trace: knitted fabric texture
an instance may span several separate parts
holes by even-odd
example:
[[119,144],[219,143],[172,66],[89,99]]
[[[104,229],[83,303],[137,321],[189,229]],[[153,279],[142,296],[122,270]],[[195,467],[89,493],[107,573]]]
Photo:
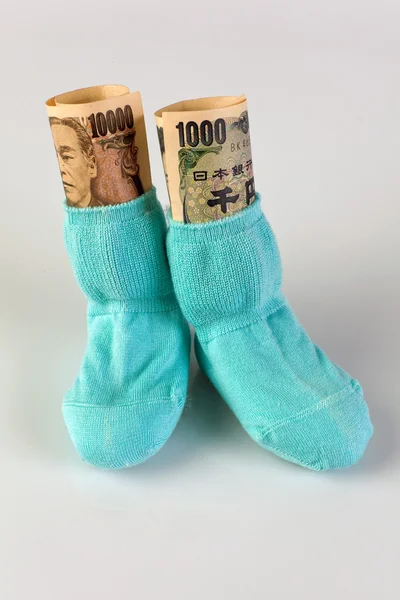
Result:
[[65,243],[75,276],[88,301],[88,344],[79,374],[72,388],[65,396],[63,407],[64,418],[71,437],[82,459],[97,466],[111,469],[134,465],[152,456],[165,442],[173,431],[183,409],[187,392],[190,346],[190,334],[174,296],[165,250],[165,236],[166,226],[163,211],[156,198],[156,193],[153,189],[137,199],[121,205],[82,209],[65,206]]
[[195,347],[199,364],[252,438],[265,448],[290,461],[315,470],[324,470],[350,466],[361,457],[372,434],[372,427],[360,384],[330,361],[321,349],[314,345],[296,319],[281,291],[281,269],[280,258],[274,235],[261,209],[259,196],[253,204],[234,216],[203,224],[180,224],[169,218],[170,227],[167,236],[167,249],[175,291],[184,315],[196,330]]

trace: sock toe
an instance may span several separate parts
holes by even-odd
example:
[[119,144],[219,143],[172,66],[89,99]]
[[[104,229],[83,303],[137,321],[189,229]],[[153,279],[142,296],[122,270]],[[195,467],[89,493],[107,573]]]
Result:
[[100,468],[109,469],[116,469],[133,466],[145,461],[156,453],[164,444],[170,436],[176,425],[182,412],[186,397],[170,396],[172,397],[147,402],[104,406],[84,405],[65,403],[63,407],[63,412],[66,425],[72,440],[82,460]]
[[345,468],[354,464],[361,458],[372,435],[373,429],[369,416],[368,408],[363,398],[362,388],[353,380],[350,385],[340,392],[323,400],[312,407],[297,414],[290,418],[275,425],[269,429],[256,428],[252,433],[253,438],[261,445],[281,457],[305,467],[318,471]]

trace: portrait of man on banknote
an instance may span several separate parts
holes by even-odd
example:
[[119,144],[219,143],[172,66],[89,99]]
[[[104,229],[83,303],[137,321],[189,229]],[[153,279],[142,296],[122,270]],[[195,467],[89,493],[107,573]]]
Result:
[[74,119],[69,117],[65,118],[50,117],[50,124],[67,201],[70,206],[82,207],[97,206],[103,204],[93,195],[92,184],[97,175],[97,168],[95,155],[91,139],[84,128]]

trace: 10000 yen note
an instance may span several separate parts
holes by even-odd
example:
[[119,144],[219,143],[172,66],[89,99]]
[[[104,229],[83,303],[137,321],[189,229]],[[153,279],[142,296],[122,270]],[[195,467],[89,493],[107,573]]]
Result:
[[68,205],[80,208],[122,203],[138,197],[151,188],[151,177],[142,102],[139,92],[131,93],[128,87],[120,85],[107,85],[81,89],[56,96],[46,101],[46,106]]
[[247,105],[245,96],[206,98],[179,102],[164,108],[155,113],[157,128],[173,218],[188,223],[201,223],[231,215],[243,209],[255,200],[255,190]]

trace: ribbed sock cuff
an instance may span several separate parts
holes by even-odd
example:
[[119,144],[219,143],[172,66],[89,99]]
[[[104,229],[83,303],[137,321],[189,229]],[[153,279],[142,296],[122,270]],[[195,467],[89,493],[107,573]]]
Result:
[[78,208],[65,206],[64,238],[66,247],[77,281],[89,301],[89,313],[96,314],[125,311],[140,312],[151,312],[172,309],[176,304],[165,248],[166,223],[163,210],[157,199],[155,187],[137,199],[125,203],[100,207]]
[[280,256],[272,230],[261,209],[260,197],[257,195],[256,202],[235,215],[203,224],[186,224],[174,221],[169,214],[169,229],[167,235],[167,250],[174,287],[179,303],[186,318],[198,330],[204,327],[206,336],[234,328],[261,318],[265,311],[274,310],[283,302],[280,292],[281,278]]
[[187,224],[173,220],[171,210],[168,211],[167,216],[169,227],[173,230],[174,240],[184,243],[187,242],[192,243],[197,242],[206,243],[221,240],[221,236],[228,238],[242,232],[246,229],[250,228],[260,219],[264,217],[261,207],[261,199],[259,194],[256,194],[256,200],[249,206],[234,215],[217,220],[204,223],[193,223]]
[[75,225],[85,227],[97,227],[103,225],[124,223],[128,221],[136,219],[154,210],[163,211],[157,199],[155,186],[139,198],[123,203],[98,207],[78,208],[68,206],[64,201],[64,207],[67,225]]

